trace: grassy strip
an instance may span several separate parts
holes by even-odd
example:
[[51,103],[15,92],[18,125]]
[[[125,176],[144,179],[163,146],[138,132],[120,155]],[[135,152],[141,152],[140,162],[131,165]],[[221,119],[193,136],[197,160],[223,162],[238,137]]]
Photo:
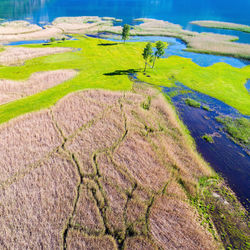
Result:
[[224,63],[217,63],[208,67],[202,67],[196,64],[189,59],[183,58],[176,56],[172,56],[166,59],[159,59],[156,65],[155,69],[148,69],[147,74],[151,77],[147,77],[140,73],[138,75],[139,80],[163,86],[170,87],[176,82],[180,82],[185,85],[195,90],[213,97],[224,102],[229,105],[237,109],[243,114],[250,115],[250,100],[248,92],[244,85],[249,77],[250,79],[250,66],[247,66],[241,69],[233,67]]
[[230,135],[235,141],[248,147],[250,147],[250,120],[246,118],[240,118],[234,119],[230,117],[222,116],[224,117],[217,117],[216,120],[224,125],[224,129],[227,133],[231,134]]
[[192,107],[199,108],[201,107],[201,104],[195,100],[190,98],[186,98],[185,101],[186,104]]

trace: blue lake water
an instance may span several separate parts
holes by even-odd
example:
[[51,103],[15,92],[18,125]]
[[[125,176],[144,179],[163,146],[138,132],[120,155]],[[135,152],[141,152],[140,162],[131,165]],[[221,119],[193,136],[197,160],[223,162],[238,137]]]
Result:
[[[185,29],[202,30],[197,26],[193,26],[188,23],[193,20],[212,20],[225,21],[246,24],[250,25],[250,19],[249,15],[250,9],[250,0],[244,0],[235,1],[231,0],[222,0],[218,1],[214,0],[177,0],[92,0],[0,0],[0,17],[9,20],[24,19],[28,18],[31,22],[40,23],[46,23],[50,22],[55,18],[61,16],[81,16],[85,15],[104,16],[109,16],[123,19],[127,23],[131,23],[134,18],[142,17],[146,17],[165,20],[182,25]],[[250,43],[250,34],[245,34],[238,32],[241,42],[246,42]],[[217,32],[236,34],[234,32],[222,30]]]

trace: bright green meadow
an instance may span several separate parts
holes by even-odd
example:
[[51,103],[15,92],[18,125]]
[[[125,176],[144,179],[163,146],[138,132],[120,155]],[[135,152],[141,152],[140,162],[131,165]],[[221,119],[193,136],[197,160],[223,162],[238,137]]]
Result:
[[[241,113],[250,115],[250,101],[249,94],[244,85],[250,76],[250,66],[247,66],[242,69],[235,68],[224,63],[218,63],[209,67],[201,67],[194,63],[189,59],[176,56],[172,56],[166,59],[157,60],[155,69],[148,69],[146,76],[142,72],[144,62],[141,54],[146,44],[141,42],[129,43],[117,43],[106,41],[99,39],[77,36],[77,40],[59,42],[55,42],[50,45],[52,47],[71,47],[75,51],[52,55],[36,58],[26,61],[24,65],[16,66],[0,66],[0,79],[24,80],[29,78],[32,73],[43,71],[62,69],[75,69],[79,72],[77,76],[72,79],[40,93],[0,106],[0,123],[6,122],[13,118],[26,113],[50,107],[67,94],[75,91],[93,88],[94,89],[107,89],[117,91],[127,91],[131,89],[132,83],[128,77],[128,73],[137,72],[139,79],[153,84],[165,86],[173,86],[176,81],[180,82],[193,89],[214,97],[238,109]],[[45,47],[42,45],[26,45],[26,47]]]

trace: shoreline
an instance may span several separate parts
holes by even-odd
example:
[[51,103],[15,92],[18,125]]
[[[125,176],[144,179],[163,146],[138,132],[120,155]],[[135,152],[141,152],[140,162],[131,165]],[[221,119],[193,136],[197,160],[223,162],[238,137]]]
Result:
[[[83,16],[81,17],[60,17],[55,19],[50,25],[40,26],[36,24],[32,24],[27,21],[14,21],[1,23],[0,28],[0,43],[5,44],[9,42],[31,40],[29,41],[36,40],[49,39],[53,37],[60,39],[70,34],[96,34],[104,32],[121,35],[122,26],[114,26],[118,19],[105,17],[89,16]],[[189,51],[209,54],[222,55],[249,60],[250,60],[250,44],[237,43],[238,37],[213,33],[201,33],[184,30],[180,25],[171,23],[166,21],[146,18],[138,18],[133,21],[140,21],[140,24],[131,26],[131,36],[157,36],[174,37],[180,39],[185,42]]]
[[212,28],[217,29],[223,29],[230,30],[239,31],[247,33],[250,33],[250,26],[248,25],[239,24],[235,23],[227,22],[216,21],[208,20],[198,20],[196,21],[191,21],[190,24],[196,25],[202,27]]

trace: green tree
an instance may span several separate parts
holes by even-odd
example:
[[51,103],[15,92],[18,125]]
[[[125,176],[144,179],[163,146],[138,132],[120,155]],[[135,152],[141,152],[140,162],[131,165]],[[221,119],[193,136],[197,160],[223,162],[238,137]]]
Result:
[[145,65],[144,72],[145,72],[147,67],[148,61],[149,60],[151,60],[153,55],[152,43],[150,42],[149,41],[144,49],[143,53],[142,55],[145,61]]
[[57,40],[53,37],[51,37],[50,40],[50,42],[55,42]]
[[124,40],[124,44],[127,39],[128,41],[130,30],[130,26],[127,24],[126,23],[123,27],[122,34],[122,40]]
[[165,43],[161,42],[163,41],[158,41],[156,44],[156,50],[154,54],[153,68],[154,68],[156,59],[158,59],[165,54],[165,50],[166,46]]

